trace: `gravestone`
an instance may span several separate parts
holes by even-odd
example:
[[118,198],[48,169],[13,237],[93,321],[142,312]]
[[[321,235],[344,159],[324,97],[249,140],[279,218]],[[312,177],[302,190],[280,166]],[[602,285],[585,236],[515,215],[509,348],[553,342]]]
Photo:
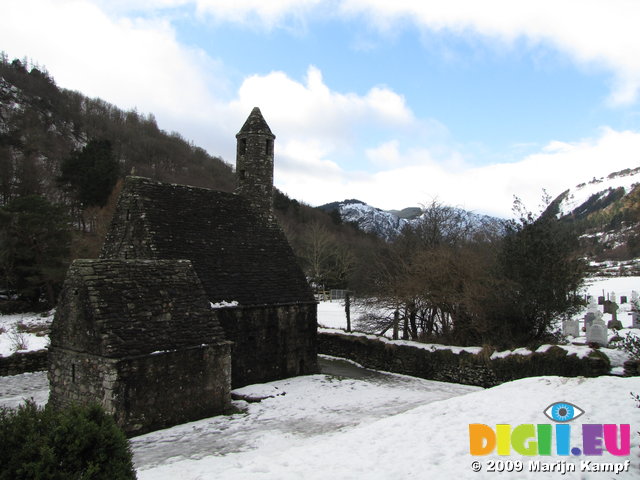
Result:
[[589,328],[592,324],[596,317],[596,313],[594,312],[590,312],[590,311],[585,314],[584,319],[585,328]]
[[579,322],[574,320],[565,320],[563,323],[563,334],[565,337],[570,336],[574,337],[574,338],[579,336]]
[[604,323],[601,319],[595,319],[590,327],[587,328],[587,343],[596,343],[602,346],[607,346],[608,342],[607,335],[607,329]]
[[611,314],[613,320],[617,320],[617,312],[619,308],[617,303],[613,301],[607,300],[606,302],[605,300],[603,311],[604,309],[604,313]]
[[594,320],[602,320],[602,313],[598,307],[593,299],[590,301],[588,309],[587,307],[587,312],[584,317],[584,325],[585,329],[589,328],[593,324]]
[[608,320],[607,327],[609,329],[621,330],[623,327],[622,323],[620,320],[616,319],[613,319],[609,321]]
[[611,322],[618,322],[618,310],[619,308],[616,302],[616,292],[610,292],[608,300],[604,302],[604,313],[608,313],[611,314]]
[[633,311],[629,313],[631,315],[632,319],[632,323],[631,328],[640,329],[640,313]]
[[599,309],[594,298],[590,296],[587,312],[585,315],[584,320],[585,331],[591,326],[594,320],[602,318],[602,314]]

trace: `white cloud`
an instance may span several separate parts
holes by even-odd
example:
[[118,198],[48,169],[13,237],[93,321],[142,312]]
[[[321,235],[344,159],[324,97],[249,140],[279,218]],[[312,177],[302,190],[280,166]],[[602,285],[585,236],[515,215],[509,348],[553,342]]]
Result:
[[[395,209],[428,203],[434,197],[447,204],[456,205],[478,212],[507,217],[511,215],[511,207],[514,195],[520,197],[528,208],[535,211],[540,204],[543,187],[554,197],[579,183],[620,170],[638,165],[640,157],[640,133],[603,128],[599,137],[574,143],[552,142],[538,153],[530,155],[518,162],[492,165],[475,168],[446,167],[440,162],[434,162],[428,151],[412,151],[401,153],[394,142],[386,143],[368,153],[398,162],[411,165],[397,168],[388,168],[377,173],[357,176],[343,171],[340,176],[333,175],[329,182],[320,175],[299,189],[292,183],[287,186],[289,195],[313,204],[320,204],[347,198],[358,198],[380,208]],[[409,160],[398,159],[403,155],[414,157],[422,155],[423,162],[419,164],[416,157]]]
[[[240,87],[237,98],[229,104],[229,118],[235,118],[239,126],[253,106],[259,106],[276,137],[276,162],[275,181],[277,186],[295,198],[311,201],[316,196],[305,194],[295,197],[303,192],[314,192],[320,184],[326,194],[348,186],[351,178],[359,175],[353,166],[349,167],[350,160],[365,157],[359,146],[367,142],[366,135],[370,129],[378,128],[390,133],[422,127],[406,104],[404,98],[391,90],[382,86],[373,87],[363,95],[333,91],[326,85],[318,68],[310,65],[304,82],[296,81],[283,72],[272,72],[266,75],[254,75],[247,78]],[[335,159],[341,159],[341,168]],[[430,127],[431,123],[425,122],[426,127]]]
[[640,2],[625,0],[564,0],[560,2],[553,0],[520,1],[506,0],[449,0],[445,2],[436,0],[426,1],[398,0],[391,2],[384,0],[345,0],[340,4],[344,15],[366,15],[375,25],[384,30],[390,29],[399,21],[408,21],[430,30],[447,30],[462,35],[471,33],[495,39],[508,44],[523,36],[533,44],[543,42],[567,54],[580,64],[601,66],[613,72],[615,78],[610,101],[615,104],[626,104],[636,101],[640,87],[640,31],[637,26],[637,20],[640,16]]
[[[268,29],[276,27],[296,28],[310,19],[342,16],[347,19],[362,17],[381,30],[392,32],[400,25],[409,22],[430,31],[449,31],[461,36],[478,36],[510,45],[517,39],[524,38],[532,45],[544,44],[566,54],[581,66],[603,69],[613,73],[610,101],[613,105],[629,104],[637,101],[640,90],[640,31],[637,27],[637,20],[640,16],[640,2],[633,0],[544,0],[526,1],[500,0],[420,0],[158,0],[113,0],[96,0],[110,12],[140,11],[157,12],[178,7],[194,6],[197,12],[222,22],[257,23]],[[76,0],[4,0],[0,40],[11,39],[17,34],[30,34],[32,38],[29,55],[42,58],[41,52],[56,48],[77,51],[76,62],[80,66],[86,58],[118,59],[115,55],[130,45],[134,50],[124,55],[139,60],[128,64],[135,82],[136,70],[156,66],[157,56],[149,51],[149,46],[155,46],[175,72],[195,64],[191,61],[195,56],[201,64],[206,60],[201,53],[181,47],[175,52],[176,41],[170,26],[158,20],[149,24],[111,21],[97,8],[86,1]],[[196,77],[187,69],[182,77],[189,88],[202,86],[188,84]],[[51,32],[43,43],[38,32]],[[109,77],[108,72],[100,71],[102,78]],[[3,48],[9,50],[10,46],[3,42]]]
[[399,150],[399,144],[398,140],[391,140],[380,145],[374,148],[366,149],[365,154],[374,165],[385,167],[396,166],[400,165],[403,162]]
[[276,27],[295,28],[313,18],[342,16],[348,18],[363,16],[381,31],[392,32],[397,30],[398,22],[410,22],[430,31],[449,31],[462,36],[481,36],[510,46],[516,39],[524,38],[532,45],[543,43],[561,51],[582,66],[602,68],[613,73],[612,90],[609,100],[614,105],[634,103],[640,90],[640,30],[637,25],[640,14],[640,2],[633,0],[527,0],[523,1],[503,0],[328,0],[193,0],[198,11],[220,21],[259,24],[268,29]]
[[[319,69],[311,66],[302,82],[282,72],[249,76],[233,93],[226,82],[223,67],[200,50],[181,46],[170,23],[161,19],[134,20],[107,14],[86,0],[5,0],[0,18],[0,46],[12,57],[28,56],[47,66],[59,85],[102,98],[123,108],[134,108],[156,114],[161,128],[180,131],[185,137],[232,162],[235,158],[235,135],[253,106],[260,106],[276,137],[276,184],[292,197],[314,204],[356,197],[382,208],[398,208],[428,202],[431,198],[483,212],[509,216],[513,194],[519,195],[532,208],[537,207],[543,186],[554,195],[582,181],[638,164],[640,157],[640,133],[603,129],[599,137],[574,143],[555,141],[519,162],[472,168],[465,163],[463,155],[451,148],[446,128],[436,121],[416,118],[402,95],[384,86],[373,86],[364,94],[335,91],[326,84]],[[343,5],[352,14],[366,14],[379,21],[384,17],[391,24],[402,17],[434,29],[467,30],[508,41],[523,35],[534,41],[549,41],[584,63],[599,61],[616,72],[618,83],[615,100],[621,102],[634,98],[640,79],[640,43],[625,17],[614,32],[610,24],[624,13],[634,18],[637,3],[606,2],[606,10],[601,2],[559,2],[553,10],[545,0],[516,7],[498,1],[433,3],[344,0]],[[285,17],[295,2],[262,2],[265,16],[276,22]],[[258,3],[208,2],[220,15]],[[163,5],[178,6],[181,0],[165,0]],[[377,174],[362,171],[371,165],[378,167]],[[137,0],[132,4],[142,8],[148,0]],[[318,2],[307,2],[301,11],[312,8]],[[570,18],[568,5],[575,7],[575,18]],[[370,162],[353,166],[351,159]],[[536,5],[548,6],[548,15]],[[371,131],[384,135],[367,136]]]
[[356,127],[364,123],[382,125],[392,128],[409,127],[415,120],[403,97],[385,87],[374,87],[363,96],[353,93],[341,93],[333,91],[324,83],[321,71],[313,66],[309,66],[304,84],[289,77],[286,73],[278,71],[263,75],[253,75],[246,79],[240,87],[237,100],[230,105],[245,112],[257,104],[269,119],[269,123],[276,125],[278,130],[298,139],[303,138],[319,139],[336,145],[348,141]]
[[[406,129],[417,128],[419,124],[402,96],[384,87],[373,87],[364,95],[336,92],[324,83],[320,69],[310,65],[303,83],[291,78],[285,73],[277,71],[264,75],[253,75],[245,79],[238,91],[237,98],[229,103],[228,118],[240,125],[254,106],[259,106],[266,120],[277,137],[277,153],[292,158],[296,157],[304,164],[307,171],[315,171],[310,162],[316,158],[316,166],[326,166],[323,162],[327,159],[341,159],[347,168],[349,161],[364,156],[356,150],[360,144],[367,141],[367,134],[372,129],[382,130],[390,134]],[[293,164],[287,161],[280,169],[280,174],[285,175],[287,169],[295,170]]]
[[53,75],[57,83],[65,88],[76,89],[89,96],[98,96],[125,109],[136,107],[143,112],[153,112],[158,119],[191,116],[208,116],[207,107],[215,102],[210,93],[213,85],[220,87],[212,74],[219,66],[201,51],[180,45],[170,24],[162,20],[134,20],[126,18],[111,18],[93,4],[82,0],[6,0],[3,4],[3,13],[0,17],[0,43],[10,56],[21,57],[25,55],[45,65]]

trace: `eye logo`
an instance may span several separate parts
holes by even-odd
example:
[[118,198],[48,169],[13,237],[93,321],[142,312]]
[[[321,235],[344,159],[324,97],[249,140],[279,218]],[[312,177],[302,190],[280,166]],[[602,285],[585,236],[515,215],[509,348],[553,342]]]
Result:
[[557,422],[568,422],[574,420],[586,412],[575,405],[568,402],[557,402],[550,405],[544,410],[544,414],[550,419]]

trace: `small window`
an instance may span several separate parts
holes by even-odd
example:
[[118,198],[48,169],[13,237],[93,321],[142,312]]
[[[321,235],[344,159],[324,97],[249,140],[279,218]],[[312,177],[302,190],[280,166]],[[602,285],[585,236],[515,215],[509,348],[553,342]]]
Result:
[[72,383],[76,383],[76,368],[75,364],[72,364],[71,367],[71,369]]
[[246,180],[246,170],[242,169],[242,171],[241,169],[239,173],[240,175],[240,179],[244,180],[245,178]]
[[273,149],[274,143],[272,139],[267,139],[266,142],[266,149],[265,153],[268,155],[272,155],[273,153]]
[[238,145],[239,149],[238,151],[240,155],[244,155],[246,152],[247,139],[245,138],[240,139],[240,140]]

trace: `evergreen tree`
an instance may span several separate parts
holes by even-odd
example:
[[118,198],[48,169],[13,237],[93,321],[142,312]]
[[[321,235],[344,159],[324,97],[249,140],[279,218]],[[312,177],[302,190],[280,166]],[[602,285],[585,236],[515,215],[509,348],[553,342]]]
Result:
[[92,206],[104,207],[112,190],[118,179],[119,171],[119,165],[112,152],[111,142],[107,140],[92,140],[81,150],[73,151],[71,155],[62,162],[61,173],[58,182],[71,192],[73,196],[83,209]]
[[34,305],[44,298],[49,306],[54,305],[59,288],[63,280],[69,260],[69,247],[71,236],[69,229],[68,220],[61,207],[53,205],[40,196],[28,196],[15,199],[0,210],[0,272],[2,276],[2,288],[15,292],[23,299]]
[[[500,301],[496,302],[500,312],[496,312],[497,319],[504,321],[505,333],[517,343],[525,343],[529,341],[544,340],[551,330],[556,319],[573,314],[582,306],[582,299],[578,292],[583,282],[586,272],[586,262],[580,257],[578,237],[571,226],[557,220],[553,214],[545,214],[536,219],[531,213],[524,212],[517,221],[510,222],[507,226],[507,231],[499,257],[499,266],[503,280]],[[516,200],[516,208],[520,205]]]

